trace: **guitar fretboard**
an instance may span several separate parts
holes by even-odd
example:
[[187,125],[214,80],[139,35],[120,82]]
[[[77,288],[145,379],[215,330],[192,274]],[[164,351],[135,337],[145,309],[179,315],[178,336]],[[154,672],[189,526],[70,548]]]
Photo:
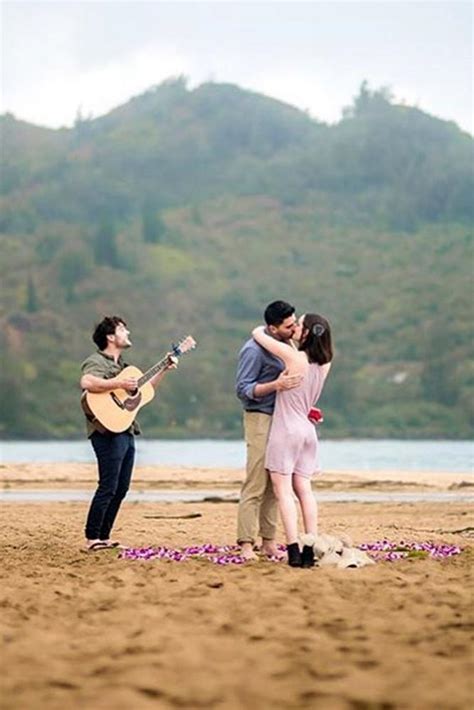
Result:
[[140,388],[156,375],[160,372],[165,369],[168,364],[169,360],[169,356],[167,355],[154,365],[141,376],[138,380],[137,384],[139,389]]

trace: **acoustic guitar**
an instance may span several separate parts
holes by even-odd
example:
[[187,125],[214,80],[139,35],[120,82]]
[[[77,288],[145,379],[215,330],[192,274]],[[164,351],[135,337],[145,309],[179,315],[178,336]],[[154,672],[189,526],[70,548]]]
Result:
[[84,392],[81,399],[82,408],[87,418],[96,425],[101,432],[107,431],[115,433],[120,433],[125,431],[130,427],[141,408],[152,400],[156,392],[150,381],[153,377],[166,369],[182,355],[196,347],[196,342],[192,336],[188,336],[177,344],[172,346],[172,351],[168,353],[159,361],[144,373],[134,366],[128,366],[121,371],[120,376],[137,379],[137,390],[132,393],[120,388],[100,393]]

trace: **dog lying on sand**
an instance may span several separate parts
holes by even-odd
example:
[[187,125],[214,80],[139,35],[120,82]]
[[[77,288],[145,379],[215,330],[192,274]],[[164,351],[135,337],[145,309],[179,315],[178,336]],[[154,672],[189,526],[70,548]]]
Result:
[[331,535],[322,533],[315,536],[308,534],[302,536],[301,541],[304,547],[313,547],[315,561],[316,565],[321,567],[333,565],[341,569],[348,568],[357,568],[374,564],[374,561],[363,551],[354,546],[352,541],[349,536],[342,534],[338,537]]

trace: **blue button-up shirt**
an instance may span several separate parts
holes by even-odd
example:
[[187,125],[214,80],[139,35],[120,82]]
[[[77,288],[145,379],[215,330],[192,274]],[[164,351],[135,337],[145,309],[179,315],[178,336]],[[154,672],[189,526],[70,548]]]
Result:
[[254,396],[254,389],[256,385],[272,381],[278,378],[284,368],[284,363],[259,345],[252,338],[245,343],[239,354],[236,381],[236,394],[241,401],[245,410],[263,412],[271,415],[274,411],[276,391],[259,398]]

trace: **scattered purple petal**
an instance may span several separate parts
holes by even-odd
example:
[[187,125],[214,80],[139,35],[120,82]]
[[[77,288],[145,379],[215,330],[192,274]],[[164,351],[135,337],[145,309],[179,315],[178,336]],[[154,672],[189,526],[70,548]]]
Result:
[[418,542],[408,542],[404,540],[397,542],[393,542],[383,539],[383,540],[359,545],[359,549],[365,551],[375,559],[383,561],[394,561],[412,556],[417,556],[412,553],[417,553],[424,554],[433,559],[443,559],[457,555],[461,553],[461,548],[455,545],[451,545],[440,543],[434,543],[430,541]]
[[[240,548],[236,545],[217,546],[210,543],[205,544],[189,546],[179,549],[159,547],[127,548],[120,553],[119,558],[129,560],[167,560],[175,562],[181,562],[191,559],[204,559],[218,565],[239,565],[244,564],[248,561],[239,555]],[[395,561],[412,556],[426,556],[432,559],[443,559],[455,556],[461,553],[461,548],[454,545],[434,543],[430,541],[418,542],[414,541],[410,542],[403,540],[395,542],[385,539],[378,541],[359,544],[359,549],[366,551],[375,561]],[[273,562],[282,562],[282,558],[277,556],[266,556],[267,560]],[[278,551],[286,552],[286,545],[278,545]]]
[[[145,548],[128,548],[122,551],[119,555],[121,559],[134,560],[169,560],[177,562],[181,562],[190,559],[205,559],[215,564],[222,565],[238,565],[245,564],[247,560],[241,557],[239,553],[240,548],[236,545],[219,546],[209,543],[199,546],[195,545],[177,549],[162,547],[155,548],[151,547]],[[284,550],[285,546],[278,546]],[[276,557],[273,561],[279,561]]]

